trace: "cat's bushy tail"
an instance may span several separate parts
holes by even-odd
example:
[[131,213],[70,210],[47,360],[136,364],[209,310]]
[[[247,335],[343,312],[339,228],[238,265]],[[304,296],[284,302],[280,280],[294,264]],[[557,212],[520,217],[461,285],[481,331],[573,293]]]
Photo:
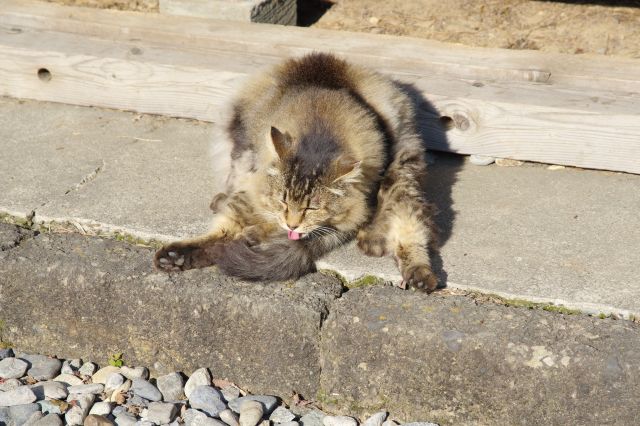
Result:
[[304,241],[296,241],[283,238],[277,238],[255,245],[250,245],[248,241],[241,239],[217,246],[216,263],[221,272],[247,280],[254,281],[275,281],[291,279],[296,279],[308,273],[316,271],[313,252],[306,245]]

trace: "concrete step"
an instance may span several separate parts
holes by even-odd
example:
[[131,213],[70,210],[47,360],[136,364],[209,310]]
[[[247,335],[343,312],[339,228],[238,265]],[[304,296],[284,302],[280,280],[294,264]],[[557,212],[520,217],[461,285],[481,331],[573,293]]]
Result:
[[152,375],[209,366],[215,378],[228,378],[249,391],[274,394],[288,400],[294,390],[332,412],[364,416],[383,408],[402,421],[428,420],[448,424],[631,424],[640,416],[640,368],[640,323],[509,306],[442,291],[429,296],[389,286],[368,285],[347,289],[331,274],[313,273],[294,283],[252,284],[221,276],[212,268],[169,275],[151,269],[152,249],[113,240],[75,234],[35,234],[0,223],[0,341],[26,351],[105,362],[111,353],[123,352],[127,365],[153,365]]
[[[538,164],[518,167],[474,166],[457,156],[439,155],[429,178],[427,191],[442,213],[436,218],[441,229],[443,248],[437,263],[442,282],[450,288],[471,289],[517,299],[557,304],[591,313],[614,313],[627,317],[640,314],[640,282],[636,277],[640,266],[640,176],[575,169],[550,170]],[[2,143],[0,165],[0,213],[9,221],[31,221],[45,229],[65,227],[87,234],[124,234],[139,239],[167,241],[204,233],[211,216],[208,206],[219,177],[210,166],[210,143],[215,126],[196,121],[135,114],[118,111],[0,98],[0,139]],[[391,259],[366,258],[350,245],[327,256],[318,266],[335,270],[351,280],[370,274],[394,281],[400,278]]]

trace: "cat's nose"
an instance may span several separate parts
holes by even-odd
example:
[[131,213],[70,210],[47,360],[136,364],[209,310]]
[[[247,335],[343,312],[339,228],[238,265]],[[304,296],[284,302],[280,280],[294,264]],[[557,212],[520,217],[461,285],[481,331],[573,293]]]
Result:
[[295,222],[291,221],[287,221],[286,223],[290,230],[295,230],[300,224],[300,222],[298,221]]

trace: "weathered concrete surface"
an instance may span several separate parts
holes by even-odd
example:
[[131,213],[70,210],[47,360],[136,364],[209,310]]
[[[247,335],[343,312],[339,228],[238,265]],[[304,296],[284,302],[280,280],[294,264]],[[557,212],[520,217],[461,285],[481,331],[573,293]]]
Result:
[[428,296],[387,287],[371,287],[349,291],[333,304],[322,333],[322,393],[323,401],[352,414],[354,409],[371,412],[383,407],[407,421],[426,419],[442,424],[636,424],[640,414],[640,325],[626,321],[605,320],[579,315],[565,315],[537,310],[520,309],[490,304],[477,304],[471,299],[458,296]]
[[127,364],[152,366],[160,373],[181,370],[189,373],[197,367],[210,366],[214,377],[228,378],[256,392],[272,392],[288,396],[293,390],[313,396],[319,387],[319,330],[331,301],[341,293],[341,286],[337,279],[321,274],[310,275],[295,283],[262,285],[246,283],[218,275],[210,268],[171,276],[152,271],[152,250],[114,241],[71,234],[40,234],[5,252],[7,256],[0,263],[0,320],[4,321],[3,339],[12,343],[22,350],[106,362],[110,353],[123,352]]
[[35,210],[37,223],[60,222],[73,222],[90,232],[101,230],[119,230],[150,239],[170,240],[182,236],[199,234],[206,230],[211,216],[209,208],[214,178],[209,151],[211,126],[195,121],[173,119],[108,110],[47,103],[23,102],[0,97],[0,137],[2,153],[0,159],[0,211],[25,217]]
[[[542,166],[502,167],[495,166],[479,167],[464,163],[460,157],[439,155],[431,174],[428,191],[442,212],[438,218],[444,242],[440,263],[443,280],[451,287],[471,288],[516,298],[559,303],[591,312],[613,312],[640,315],[640,281],[636,276],[640,266],[640,176],[569,169],[551,171]],[[0,201],[0,213],[18,212],[25,217],[35,210],[34,222],[69,221],[89,230],[120,230],[145,238],[171,239],[200,234],[207,226],[212,187],[219,180],[210,166],[208,148],[213,126],[189,121],[137,115],[123,112],[51,104],[0,99],[0,140],[3,146],[0,161]],[[351,247],[347,247],[325,258],[320,266],[336,270],[352,279],[368,273],[393,280],[398,280],[397,269],[389,259],[366,258]]]

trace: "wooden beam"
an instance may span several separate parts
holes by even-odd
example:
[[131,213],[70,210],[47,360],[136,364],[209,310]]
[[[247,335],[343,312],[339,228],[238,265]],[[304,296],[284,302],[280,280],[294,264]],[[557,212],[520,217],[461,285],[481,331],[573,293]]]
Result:
[[[463,153],[473,153],[576,166],[640,173],[640,60],[611,59],[609,74],[601,73],[610,58],[591,60],[554,54],[546,63],[549,67],[535,70],[523,68],[527,63],[534,64],[547,57],[539,52],[508,51],[454,47],[422,40],[253,24],[229,23],[208,20],[56,6],[46,3],[0,0],[0,95],[85,105],[92,105],[215,121],[222,106],[246,76],[287,56],[315,50],[319,46],[413,84],[436,108],[439,114],[451,117],[457,126],[449,131],[447,144],[431,148]],[[439,115],[425,108],[421,125],[427,131],[439,131]]]

